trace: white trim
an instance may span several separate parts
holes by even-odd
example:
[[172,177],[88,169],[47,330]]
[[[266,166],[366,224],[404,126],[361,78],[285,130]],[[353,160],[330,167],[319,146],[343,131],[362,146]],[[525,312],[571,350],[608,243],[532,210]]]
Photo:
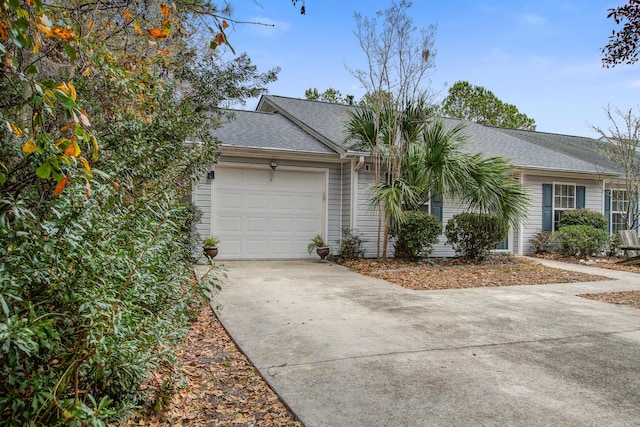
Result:
[[358,225],[357,226],[358,206],[358,190],[359,174],[355,167],[355,160],[351,160],[351,181],[352,185],[351,190],[351,203],[350,210],[351,208],[350,223],[350,230],[356,230]]
[[[574,190],[573,200],[574,200],[574,208],[558,208],[557,210],[563,210],[561,211],[571,210],[575,210],[577,205],[577,184],[574,182],[553,181],[552,184],[552,231],[556,231],[556,222],[555,215],[556,209],[555,198],[556,198],[555,187],[556,185],[560,185],[573,186]],[[586,199],[586,193],[585,196]]]
[[[519,232],[518,251],[517,255],[521,255],[520,256],[524,255],[524,223],[525,219],[524,218],[520,220],[519,225]],[[525,188],[525,184],[524,173],[520,172],[520,184],[522,188]]]

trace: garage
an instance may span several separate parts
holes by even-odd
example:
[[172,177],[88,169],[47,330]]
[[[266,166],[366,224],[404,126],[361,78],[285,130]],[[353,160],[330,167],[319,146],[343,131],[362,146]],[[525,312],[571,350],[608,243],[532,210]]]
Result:
[[318,233],[324,234],[326,209],[325,194],[327,170],[322,169],[289,167],[279,166],[274,170],[264,165],[224,165],[218,164],[215,171],[215,178],[211,183],[211,231],[221,239],[219,259],[283,259],[302,258],[308,256],[306,249],[310,239]]

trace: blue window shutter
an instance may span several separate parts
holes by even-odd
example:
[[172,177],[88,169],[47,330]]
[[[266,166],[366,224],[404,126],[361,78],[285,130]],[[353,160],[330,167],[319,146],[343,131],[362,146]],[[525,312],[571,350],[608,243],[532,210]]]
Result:
[[586,205],[586,190],[585,186],[576,186],[576,209],[584,209]]
[[442,195],[440,194],[434,194],[431,199],[431,214],[438,218],[438,219],[442,224],[443,216],[443,204]]
[[611,214],[611,194],[610,196],[609,191],[608,189],[605,193],[604,210],[604,214],[607,219],[608,223],[607,224],[607,230],[610,234],[611,232],[611,223],[612,219]]
[[553,188],[552,184],[542,184],[542,231],[553,231]]

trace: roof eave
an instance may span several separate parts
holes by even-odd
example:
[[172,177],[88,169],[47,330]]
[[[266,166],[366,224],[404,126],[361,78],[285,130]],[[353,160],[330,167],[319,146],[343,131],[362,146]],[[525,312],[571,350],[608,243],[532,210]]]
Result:
[[338,153],[325,153],[301,151],[275,148],[248,147],[242,146],[234,146],[221,144],[219,150],[221,156],[233,156],[271,159],[275,158],[282,159],[308,161],[320,161],[338,163],[345,162],[344,156]]

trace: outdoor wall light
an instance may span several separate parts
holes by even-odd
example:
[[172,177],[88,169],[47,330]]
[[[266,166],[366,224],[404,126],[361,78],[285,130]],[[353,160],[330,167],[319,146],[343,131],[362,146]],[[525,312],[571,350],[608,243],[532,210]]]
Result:
[[209,170],[211,171],[208,171],[207,175],[207,179],[210,180],[216,179],[215,178],[215,171],[213,170]]
[[275,171],[278,165],[275,161],[273,161],[270,163],[270,167],[271,167],[273,171]]

